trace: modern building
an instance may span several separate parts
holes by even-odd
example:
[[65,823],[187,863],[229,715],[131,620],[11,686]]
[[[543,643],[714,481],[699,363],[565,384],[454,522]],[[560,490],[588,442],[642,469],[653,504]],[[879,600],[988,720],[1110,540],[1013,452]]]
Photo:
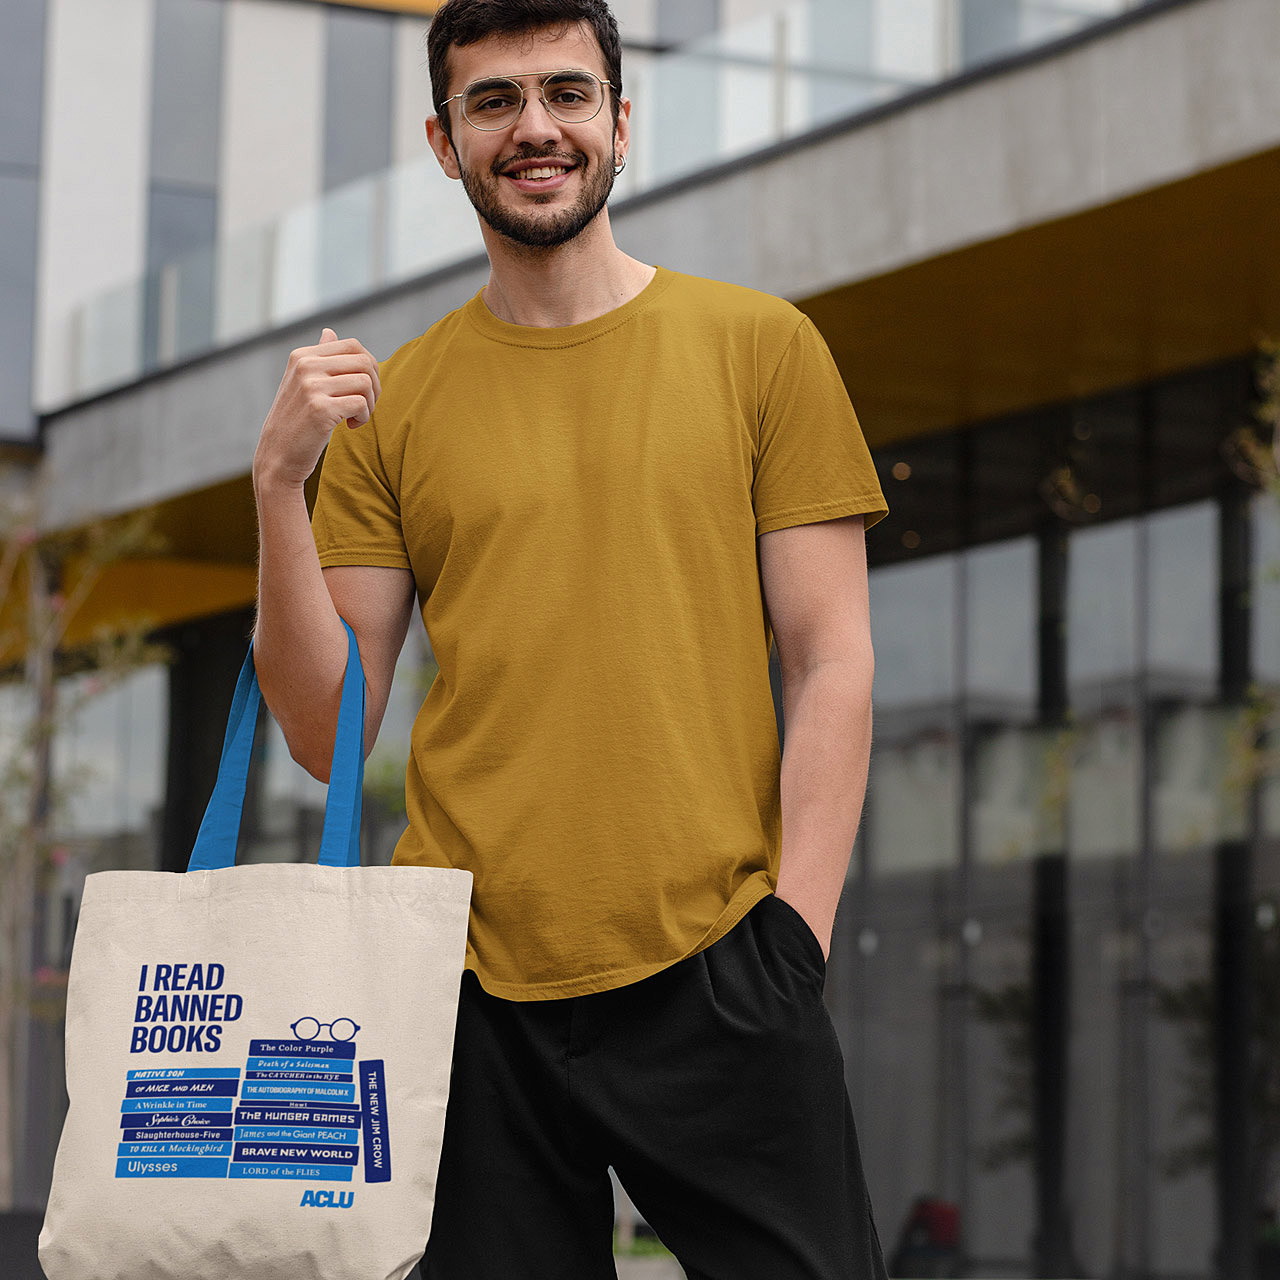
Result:
[[[1280,4],[1267,0],[619,0],[637,144],[612,208],[618,241],[638,258],[779,293],[810,313],[834,352],[878,463],[892,513],[870,536],[877,711],[870,791],[833,945],[825,995],[842,1039],[873,1200],[888,1251],[921,1198],[956,1206],[960,1275],[1259,1280],[1280,1268],[1280,787],[1271,744],[1280,696],[1280,508],[1268,480],[1261,344],[1280,335]],[[77,625],[145,615],[171,654],[85,706],[56,742],[55,773],[72,783],[55,821],[60,853],[36,912],[33,962],[53,985],[66,966],[83,876],[107,866],[182,868],[208,789],[253,603],[255,542],[249,462],[287,354],[330,324],[384,356],[479,289],[486,272],[470,210],[424,152],[426,3],[330,4],[306,0],[5,0],[0,113],[0,420],[8,487],[36,493],[46,535],[147,512],[165,544],[107,569]],[[324,797],[265,725],[245,857],[307,857]],[[64,1105],[58,1025],[35,1022],[14,1049],[25,1098],[16,1204],[40,1208]],[[389,857],[408,722],[433,667],[425,632],[413,634],[371,773],[370,856]]]

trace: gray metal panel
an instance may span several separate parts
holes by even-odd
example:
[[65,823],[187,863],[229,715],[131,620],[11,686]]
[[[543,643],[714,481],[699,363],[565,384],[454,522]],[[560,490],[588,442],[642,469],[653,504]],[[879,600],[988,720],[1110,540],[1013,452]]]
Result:
[[717,30],[720,24],[720,0],[658,0],[657,11],[657,36],[661,42],[682,43]]
[[3,72],[0,76],[0,165],[38,166],[40,159],[40,131],[43,82],[46,0],[5,0],[0,7],[0,42],[4,50]]
[[212,243],[216,234],[217,198],[212,190],[190,190],[153,184],[148,197],[148,268],[155,268]]
[[326,191],[387,168],[391,162],[392,84],[395,26],[393,18],[375,13],[336,10],[327,15],[326,31],[323,182]]
[[1019,0],[963,0],[961,12],[960,40],[962,65],[968,66],[1013,49],[1018,45],[1020,9]]
[[5,231],[0,237],[0,436],[19,437],[34,434],[34,422],[31,396],[36,269],[38,180],[35,174],[7,173],[0,169],[0,223]]
[[156,0],[153,73],[153,110],[151,120],[151,178],[154,183],[191,185],[213,191],[217,183],[220,122],[224,5],[206,0]]

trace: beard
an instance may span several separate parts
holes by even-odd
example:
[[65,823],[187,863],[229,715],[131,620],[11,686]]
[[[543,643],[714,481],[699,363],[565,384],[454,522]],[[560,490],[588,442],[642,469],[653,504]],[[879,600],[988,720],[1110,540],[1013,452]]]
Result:
[[[494,162],[487,176],[459,165],[464,189],[477,213],[492,230],[518,245],[528,249],[541,250],[558,248],[578,236],[603,210],[613,189],[615,177],[612,168],[606,165],[594,165],[582,152],[572,157],[555,151],[529,151]],[[504,206],[500,199],[501,169],[515,160],[547,158],[572,159],[583,179],[580,194],[570,207],[546,216],[536,216]],[[547,204],[556,198],[556,192],[532,196],[532,204]]]

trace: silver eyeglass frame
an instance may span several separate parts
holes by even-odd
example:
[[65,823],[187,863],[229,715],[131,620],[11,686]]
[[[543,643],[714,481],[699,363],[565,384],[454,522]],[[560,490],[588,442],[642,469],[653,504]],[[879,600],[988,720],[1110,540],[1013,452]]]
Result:
[[[562,68],[546,73],[516,73],[523,76],[542,75],[538,88],[538,95],[549,114],[561,123],[574,125],[587,123],[597,117],[603,108],[606,98],[603,89],[618,90],[616,85],[583,68]],[[600,104],[590,116],[573,120],[566,120],[558,115],[545,96],[545,85],[552,78],[566,73],[589,76],[601,85],[602,93]],[[505,81],[515,85],[521,95],[519,106],[513,119],[499,126],[488,127],[476,124],[466,113],[465,107],[460,108],[461,117],[472,127],[483,132],[497,132],[510,127],[520,119],[528,99],[525,88],[515,76],[491,76],[478,79],[467,84],[462,91],[447,98],[440,105],[445,109],[452,101],[464,98],[475,85],[491,81]]]

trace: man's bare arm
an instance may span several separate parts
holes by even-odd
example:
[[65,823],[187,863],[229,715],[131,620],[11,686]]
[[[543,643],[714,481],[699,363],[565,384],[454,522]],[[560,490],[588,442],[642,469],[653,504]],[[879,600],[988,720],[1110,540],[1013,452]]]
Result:
[[871,696],[874,665],[870,633],[867,573],[862,516],[854,516],[764,533],[759,539],[762,584],[781,666],[786,740],[781,767],[782,847],[777,892],[806,919],[827,954],[866,790],[871,738]]
[[405,638],[414,596],[413,577],[408,570],[360,566],[322,571],[311,532],[303,487],[316,466],[332,431],[346,420],[354,430],[368,421],[380,390],[376,360],[356,339],[340,340],[327,328],[316,346],[294,350],[262,430],[254,461],[253,475],[259,522],[259,594],[254,646],[259,683],[295,759],[321,781],[328,778],[347,649],[343,617],[356,633],[366,678],[365,751],[371,749],[385,711],[397,656]]

